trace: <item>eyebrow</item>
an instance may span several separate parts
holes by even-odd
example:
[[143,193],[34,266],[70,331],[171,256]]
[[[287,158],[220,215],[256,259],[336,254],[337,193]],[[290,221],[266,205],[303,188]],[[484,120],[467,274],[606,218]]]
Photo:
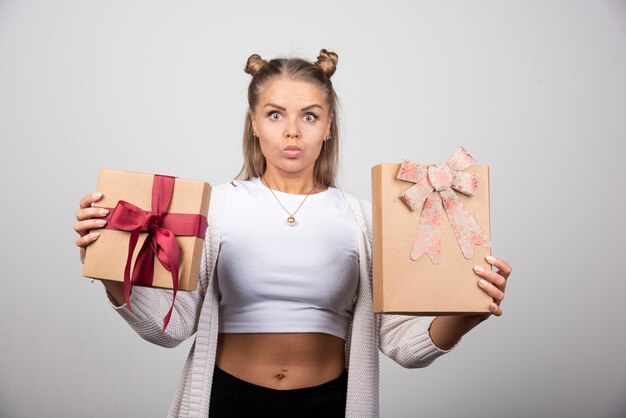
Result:
[[[323,110],[322,106],[321,106],[317,104],[312,104],[301,109],[301,111],[305,111],[309,110],[313,108],[318,108],[321,110]],[[286,111],[286,108],[283,107],[273,103],[268,103],[263,106],[265,107],[273,107],[283,111]]]

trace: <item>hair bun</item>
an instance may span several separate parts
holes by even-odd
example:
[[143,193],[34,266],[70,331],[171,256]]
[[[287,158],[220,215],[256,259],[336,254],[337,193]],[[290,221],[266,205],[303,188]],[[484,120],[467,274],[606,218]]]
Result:
[[335,73],[338,60],[338,56],[336,53],[328,51],[325,49],[321,49],[319,55],[315,64],[320,67],[327,77],[331,77]]
[[261,56],[257,54],[252,54],[248,59],[244,71],[249,74],[253,76],[265,66],[268,62],[260,57]]

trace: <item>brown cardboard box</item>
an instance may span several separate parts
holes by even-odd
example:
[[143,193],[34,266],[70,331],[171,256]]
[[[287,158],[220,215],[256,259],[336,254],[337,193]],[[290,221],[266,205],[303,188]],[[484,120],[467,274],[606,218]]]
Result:
[[[110,229],[99,229],[100,237],[87,247],[82,276],[104,280],[124,282],[124,271],[128,255],[130,232]],[[154,175],[124,171],[100,169],[97,190],[103,194],[103,198],[95,204],[99,207],[114,208],[120,200],[124,200],[146,211],[151,211],[153,181]],[[176,178],[171,201],[167,209],[167,213],[199,214],[207,217],[211,189],[210,185],[201,181]],[[193,236],[177,236],[176,239],[181,248],[179,276],[179,290],[195,290],[197,286],[204,239]],[[155,257],[154,264],[153,287],[172,288],[172,276]],[[142,231],[133,256],[133,267],[137,256],[147,234]]]
[[[409,256],[418,227],[421,209],[411,211],[399,195],[415,183],[395,179],[401,164],[380,164],[372,167],[373,231],[373,271],[374,311],[378,313],[393,313],[431,315],[448,315],[490,313],[489,306],[492,300],[476,283],[480,278],[473,270],[473,265],[480,265],[487,270],[491,268],[484,258],[490,254],[490,248],[475,246],[473,258],[468,259],[464,257],[445,213],[441,216],[441,264],[434,264],[426,254],[414,262]],[[490,240],[489,197],[489,186],[488,165],[473,165],[463,170],[477,175],[478,187],[474,196],[467,196],[461,193],[456,193],[460,200],[485,233],[486,238]]]

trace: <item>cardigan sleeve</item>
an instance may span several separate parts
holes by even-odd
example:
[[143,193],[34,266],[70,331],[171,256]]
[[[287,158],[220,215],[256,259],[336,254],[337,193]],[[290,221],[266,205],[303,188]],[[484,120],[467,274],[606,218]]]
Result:
[[416,368],[425,367],[429,365],[437,358],[447,353],[451,350],[442,350],[435,345],[430,336],[429,329],[430,325],[436,317],[424,317],[405,315],[377,314],[379,329],[379,349],[387,356],[403,367],[408,368]]
[[[377,321],[379,349],[387,356],[405,368],[415,368],[426,367],[437,358],[452,350],[443,350],[436,346],[432,340],[429,332],[430,326],[435,317],[423,317],[410,315],[376,314]],[[372,224],[371,203],[360,199],[365,227],[365,237],[367,241],[369,272],[368,270],[370,284],[373,278],[372,259]]]
[[205,240],[205,246],[201,263],[200,275],[198,287],[195,291],[188,292],[184,291],[177,292],[176,298],[170,321],[165,331],[162,330],[164,318],[172,304],[173,290],[134,286],[130,298],[132,313],[126,303],[118,307],[107,291],[107,296],[112,307],[141,337],[150,342],[165,347],[175,347],[195,333],[197,329],[198,321],[208,282],[208,277],[206,265],[207,261],[207,245]]

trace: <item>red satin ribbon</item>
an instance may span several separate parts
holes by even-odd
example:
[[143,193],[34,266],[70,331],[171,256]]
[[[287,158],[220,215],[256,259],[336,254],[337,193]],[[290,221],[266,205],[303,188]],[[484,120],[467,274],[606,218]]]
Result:
[[[172,274],[173,296],[172,304],[163,321],[163,333],[169,323],[173,309],[178,287],[180,260],[180,248],[175,236],[196,236],[204,239],[207,226],[207,218],[201,215],[191,214],[172,214],[166,212],[172,197],[175,178],[170,176],[155,175],[153,182],[151,211],[146,211],[128,202],[120,200],[107,217],[108,221],[106,228],[131,232],[126,265],[124,275],[124,292],[125,302],[131,311],[130,297],[131,285],[151,286],[153,281],[155,255],[165,269]],[[131,270],[132,258],[141,232],[147,232],[147,236],[138,254],[131,277]]]

